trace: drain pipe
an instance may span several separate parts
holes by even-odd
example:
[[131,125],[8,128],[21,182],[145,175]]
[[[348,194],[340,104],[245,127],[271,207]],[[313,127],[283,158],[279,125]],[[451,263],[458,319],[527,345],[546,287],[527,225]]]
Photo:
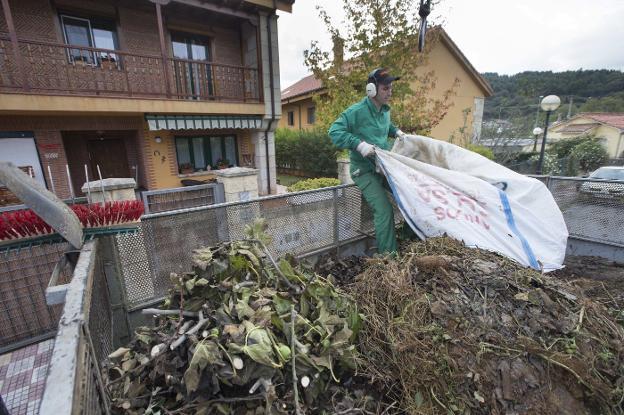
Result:
[[275,0],[274,1],[274,7],[273,12],[269,15],[267,17],[266,25],[269,49],[268,47],[269,69],[270,81],[269,79],[271,102],[271,118],[265,131],[266,167],[267,178],[268,194],[271,194],[271,179],[270,170],[269,151],[268,134],[272,126],[276,119],[275,114],[275,105],[274,82],[273,54],[272,51],[271,18],[275,15]]

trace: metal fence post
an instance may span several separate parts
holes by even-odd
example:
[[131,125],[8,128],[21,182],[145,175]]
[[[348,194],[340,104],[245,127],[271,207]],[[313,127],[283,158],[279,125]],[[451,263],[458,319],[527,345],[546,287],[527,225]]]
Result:
[[336,255],[338,258],[340,254],[339,239],[339,232],[338,209],[338,189],[334,188],[332,191],[333,195],[333,215],[334,245],[336,249]]

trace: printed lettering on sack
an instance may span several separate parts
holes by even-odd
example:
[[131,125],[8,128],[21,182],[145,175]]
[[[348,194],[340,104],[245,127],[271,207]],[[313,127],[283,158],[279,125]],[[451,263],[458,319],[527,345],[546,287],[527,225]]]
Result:
[[[426,176],[413,172],[407,174],[408,178],[412,183],[421,201],[431,207],[438,221],[452,220],[465,221],[482,226],[486,230],[490,231],[490,225],[487,220],[488,214],[485,209],[486,203],[478,200],[466,194],[453,189]],[[417,215],[418,208],[412,205],[410,214]]]

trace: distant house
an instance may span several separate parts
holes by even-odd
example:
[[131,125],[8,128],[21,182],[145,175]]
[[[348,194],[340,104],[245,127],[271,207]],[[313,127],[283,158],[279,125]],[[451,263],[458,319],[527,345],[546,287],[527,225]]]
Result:
[[480,145],[490,148],[495,154],[500,153],[515,153],[535,151],[536,148],[538,151],[541,144],[541,139],[536,141],[534,138],[495,138],[493,139],[483,139],[479,141]]
[[592,136],[601,140],[611,158],[619,158],[624,157],[624,113],[580,113],[570,119],[556,124],[549,128],[547,140],[551,141],[567,139],[583,136]]
[[[436,43],[429,56],[427,65],[416,69],[419,74],[433,70],[437,79],[436,86],[431,93],[431,98],[441,98],[443,93],[452,86],[457,77],[460,81],[456,94],[451,97],[452,105],[447,114],[437,126],[433,128],[431,135],[436,138],[447,140],[455,133],[466,124],[472,133],[472,140],[476,141],[480,137],[484,103],[484,99],[492,95],[493,91],[490,85],[476,70],[444,30],[440,29],[440,41]],[[313,97],[318,94],[324,94],[324,89],[322,83],[312,75],[308,75],[290,86],[282,90],[281,98],[282,102],[282,117],[279,124],[279,128],[304,129],[311,127],[316,121],[316,109]],[[470,112],[465,121],[464,112],[467,108]]]

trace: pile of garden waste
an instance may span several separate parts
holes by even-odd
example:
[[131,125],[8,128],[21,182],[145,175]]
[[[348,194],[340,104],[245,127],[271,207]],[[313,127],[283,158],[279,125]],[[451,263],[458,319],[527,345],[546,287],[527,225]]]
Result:
[[252,414],[339,413],[357,408],[375,413],[379,405],[373,398],[354,386],[357,381],[353,374],[356,366],[356,338],[362,322],[354,301],[326,279],[300,267],[294,267],[285,259],[275,263],[266,248],[268,241],[262,231],[262,222],[247,228],[249,239],[227,243],[211,248],[203,248],[194,252],[192,271],[171,275],[172,288],[169,297],[160,309],[143,310],[158,316],[156,326],[138,328],[134,341],[112,353],[106,362],[105,379],[115,413],[138,414]]
[[171,275],[173,289],[161,308],[147,311],[158,316],[155,328],[139,328],[133,342],[109,355],[104,372],[114,413],[135,414],[581,414],[624,414],[624,333],[621,310],[609,303],[592,300],[577,284],[524,267],[498,254],[468,247],[448,237],[405,244],[397,257],[323,259],[314,272],[288,257],[277,262],[270,256],[260,222],[248,228],[248,239],[196,250],[191,272]]

